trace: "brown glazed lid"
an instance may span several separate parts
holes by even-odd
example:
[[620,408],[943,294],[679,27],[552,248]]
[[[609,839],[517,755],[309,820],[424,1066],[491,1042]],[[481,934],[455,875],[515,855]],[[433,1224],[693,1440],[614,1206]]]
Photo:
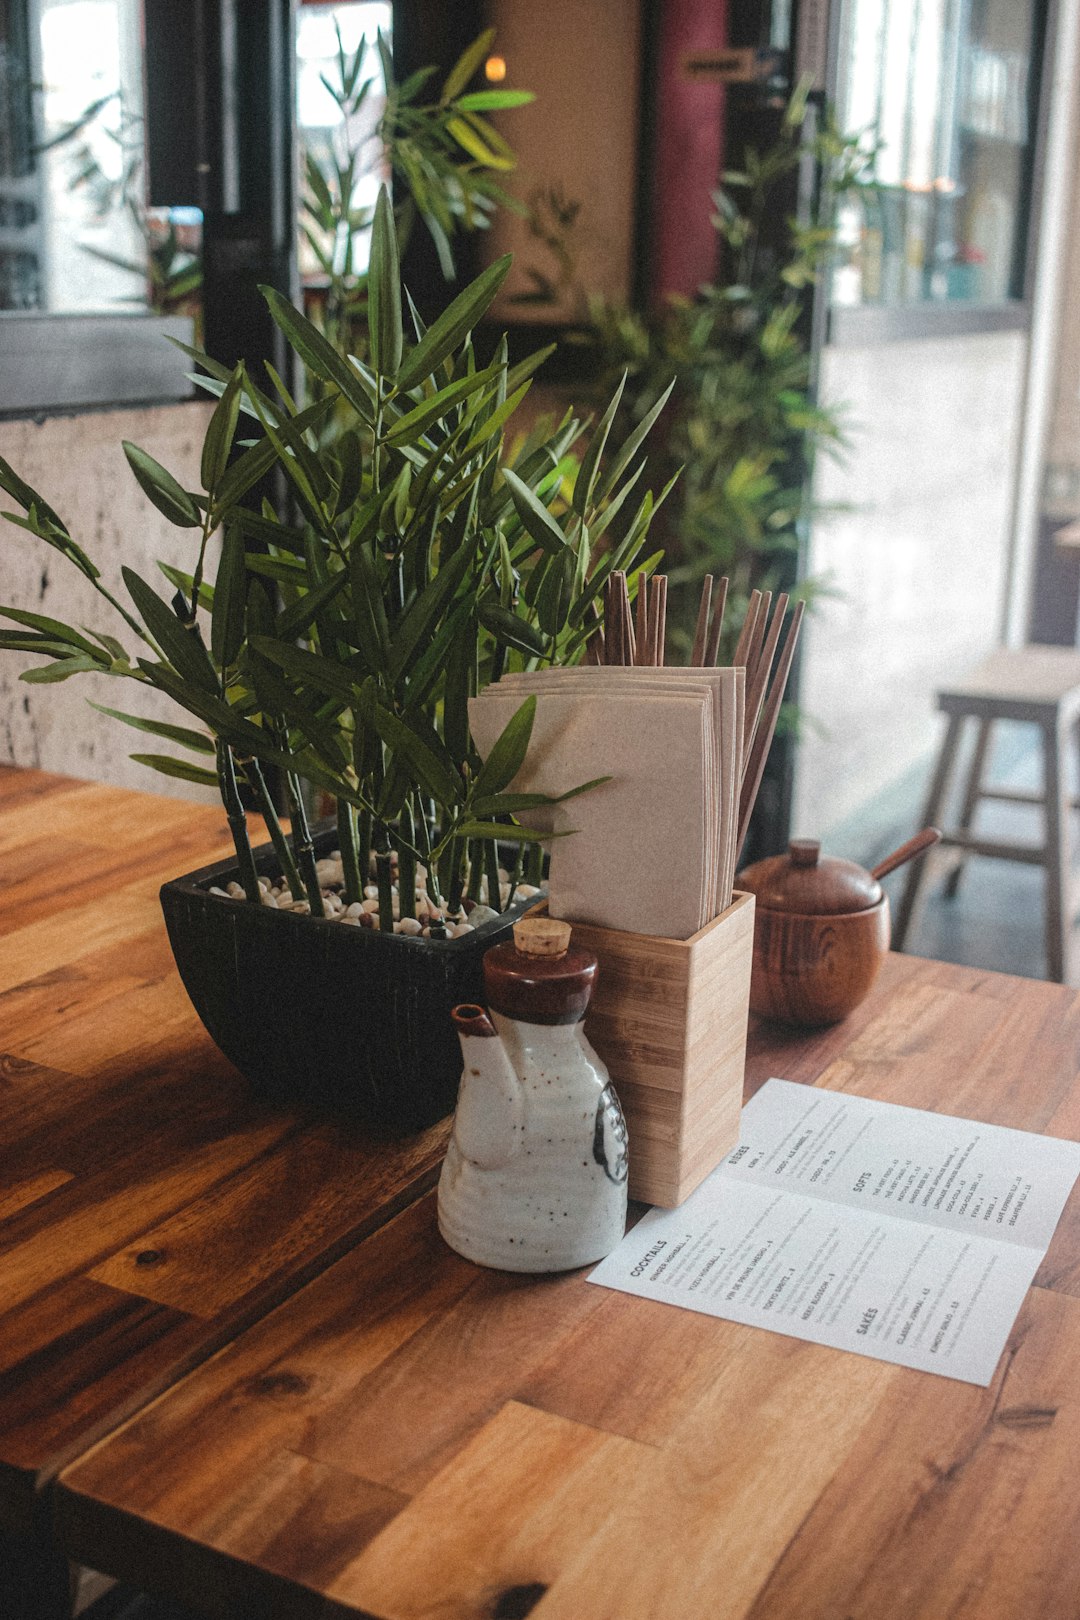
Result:
[[570,925],[545,917],[526,917],[514,925],[514,940],[489,948],[482,961],[489,1008],[503,1016],[527,1023],[549,1025],[578,1023],[584,1016],[597,975],[597,960],[590,952],[570,946]]
[[821,856],[819,842],[807,839],[791,840],[787,854],[770,857],[754,864],[736,877],[736,886],[754,893],[760,908],[803,915],[835,915],[867,910],[880,903],[883,892],[880,885],[869,872],[856,863],[836,857]]

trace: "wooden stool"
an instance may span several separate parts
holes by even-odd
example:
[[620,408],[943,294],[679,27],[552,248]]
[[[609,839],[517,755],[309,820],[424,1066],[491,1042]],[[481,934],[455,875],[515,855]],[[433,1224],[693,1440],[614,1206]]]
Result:
[[[949,718],[930,788],[923,823],[943,827],[941,848],[957,851],[945,893],[956,894],[966,856],[976,854],[1041,865],[1046,872],[1046,946],[1048,977],[1058,983],[1065,980],[1072,920],[1068,812],[1080,802],[1068,796],[1065,780],[1065,744],[1080,720],[1080,653],[1072,648],[1034,646],[994,652],[958,685],[937,692],[937,705]],[[1043,739],[1043,793],[985,786],[983,781],[993,721],[1012,720],[1038,725]],[[1043,846],[1028,846],[974,836],[970,830],[978,803],[983,799],[1044,806],[1045,840]],[[893,947],[899,951],[915,926],[925,896],[931,856],[911,868],[894,924]],[[946,831],[942,821],[960,745],[963,722],[973,718],[978,728],[956,828]]]

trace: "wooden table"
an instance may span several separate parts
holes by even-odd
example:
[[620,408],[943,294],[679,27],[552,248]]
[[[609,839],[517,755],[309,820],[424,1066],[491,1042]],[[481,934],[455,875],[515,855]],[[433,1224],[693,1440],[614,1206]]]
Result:
[[[987,1390],[587,1286],[582,1273],[534,1280],[478,1270],[441,1245],[430,1194],[408,1208],[61,1475],[57,1504],[61,1534],[75,1556],[222,1618],[374,1616],[381,1620],[510,1620],[781,1620],[1072,1620],[1080,1609],[1080,1196],[1072,1199]],[[1080,1138],[1080,1002],[1063,988],[893,956],[868,1002],[843,1026],[809,1038],[752,1030],[748,1090],[771,1074],[1050,1134]]]
[[160,883],[229,851],[222,810],[0,767],[0,1620],[63,1609],[69,1575],[51,1540],[51,1482],[62,1466],[430,1186],[441,1158],[445,1126],[398,1146],[375,1144],[345,1127],[315,1123],[258,1104],[198,1024],[173,966],[156,895]]

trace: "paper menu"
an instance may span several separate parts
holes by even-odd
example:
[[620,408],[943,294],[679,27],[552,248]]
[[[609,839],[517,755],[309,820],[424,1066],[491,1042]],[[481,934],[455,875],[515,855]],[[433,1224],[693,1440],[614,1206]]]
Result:
[[739,1146],[680,1209],[650,1212],[590,1277],[589,1281],[754,1326],[978,1384],[987,1385],[1080,1169],[1080,1145],[772,1079],[744,1109]]

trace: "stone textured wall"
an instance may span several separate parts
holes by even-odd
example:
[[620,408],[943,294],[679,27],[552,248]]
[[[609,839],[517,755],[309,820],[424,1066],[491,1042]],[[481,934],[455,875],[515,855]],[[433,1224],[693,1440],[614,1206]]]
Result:
[[[155,586],[164,586],[156,560],[190,568],[193,558],[193,535],[170,526],[151,506],[129,472],[120,442],[134,441],[169,468],[182,484],[197,488],[200,447],[209,405],[196,403],[0,423],[0,455],[55,508],[102,571],[106,584],[124,601],[121,567],[128,564]],[[90,674],[43,686],[26,684],[17,678],[24,663],[18,653],[0,652],[0,760],[191,799],[214,799],[213,792],[161,776],[129,760],[132,751],[171,753],[171,746],[96,713],[86,699],[138,714],[183,721],[168,700],[133,683]],[[0,602],[116,634],[127,646],[135,641],[111,608],[61,555],[9,524],[0,524]]]

